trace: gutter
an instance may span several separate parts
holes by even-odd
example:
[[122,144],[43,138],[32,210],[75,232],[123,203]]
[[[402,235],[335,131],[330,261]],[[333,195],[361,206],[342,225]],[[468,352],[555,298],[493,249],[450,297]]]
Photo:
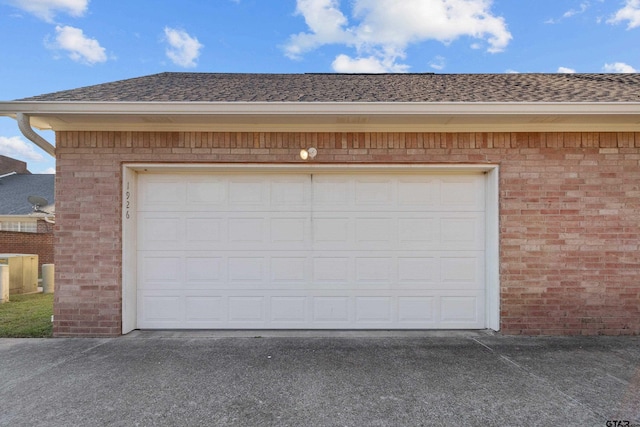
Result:
[[28,111],[32,115],[76,115],[89,116],[112,115],[188,115],[289,115],[322,114],[336,115],[351,114],[391,115],[398,116],[410,114],[431,115],[537,115],[542,114],[565,115],[640,115],[640,102],[503,102],[244,102],[105,102],[77,101],[71,102],[51,101],[12,101],[0,103],[0,114],[17,110]]
[[36,134],[31,127],[61,131],[203,131],[236,132],[240,131],[291,132],[305,131],[316,132],[449,132],[453,131],[478,132],[640,132],[640,102],[262,102],[179,102],[133,101],[0,101],[0,116],[22,117],[23,124],[21,128],[27,137],[54,157],[55,148]]
[[55,158],[55,147],[49,142],[36,133],[31,126],[30,121],[30,116],[26,114],[18,112],[16,114],[16,118],[19,128],[24,136],[50,155]]
[[12,172],[0,175],[0,179],[10,176],[15,175],[18,173],[14,171]]

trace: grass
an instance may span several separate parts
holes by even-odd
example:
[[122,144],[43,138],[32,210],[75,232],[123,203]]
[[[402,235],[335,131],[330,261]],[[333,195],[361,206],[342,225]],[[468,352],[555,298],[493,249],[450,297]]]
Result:
[[37,294],[11,295],[9,301],[4,303],[0,304],[0,338],[31,338],[52,337],[52,327],[51,318],[53,311],[53,294],[45,294],[39,293]]

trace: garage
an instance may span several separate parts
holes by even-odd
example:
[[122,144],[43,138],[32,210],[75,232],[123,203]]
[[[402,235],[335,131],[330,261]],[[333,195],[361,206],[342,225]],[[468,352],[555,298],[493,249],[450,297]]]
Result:
[[[481,328],[515,335],[631,335],[640,333],[637,266],[640,201],[638,196],[640,134],[637,74],[330,74],[160,73],[0,103],[0,115],[16,118],[26,138],[56,157],[56,199],[59,206],[55,247],[56,277],[53,336],[119,336],[140,328],[425,329]],[[53,129],[55,146],[33,129]]]
[[135,299],[136,327],[142,329],[478,329],[487,327],[487,174],[482,170],[445,170],[389,168],[357,168],[349,170],[325,168],[254,170],[217,169],[175,170],[130,168],[125,188],[125,215],[134,216],[137,223],[129,229],[126,221],[124,233],[134,236],[135,244],[125,245],[125,255],[135,247],[135,286],[129,286],[130,301]]

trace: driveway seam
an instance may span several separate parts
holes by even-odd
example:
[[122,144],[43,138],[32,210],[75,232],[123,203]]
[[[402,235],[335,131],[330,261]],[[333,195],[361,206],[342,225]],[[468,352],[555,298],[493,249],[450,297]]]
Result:
[[531,370],[513,360],[506,355],[502,354],[495,349],[480,341],[476,337],[469,338],[500,358],[504,362],[508,363],[540,382],[547,385],[554,391],[565,397],[567,399],[577,405],[584,408],[592,414],[600,417],[604,420],[609,419],[605,415],[595,410],[574,397],[561,390],[555,383],[542,376],[538,375]]
[[0,392],[9,392],[13,388],[21,383],[28,382],[41,375],[42,373],[60,366],[66,363],[79,358],[86,353],[107,343],[112,341],[112,338],[108,338],[101,342],[77,353],[72,353],[69,357],[65,357],[58,361],[51,364],[48,364],[39,369],[32,371],[30,375],[24,376],[16,380],[12,381],[3,382],[0,388]]

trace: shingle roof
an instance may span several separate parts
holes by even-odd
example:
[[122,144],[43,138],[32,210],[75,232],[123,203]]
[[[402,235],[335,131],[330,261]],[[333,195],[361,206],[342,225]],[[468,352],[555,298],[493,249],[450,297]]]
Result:
[[161,73],[152,75],[26,98],[18,101],[69,102],[464,102],[468,103],[485,102],[640,102],[640,74],[229,74],[207,73]]
[[28,202],[27,198],[32,195],[43,197],[48,201],[50,205],[54,203],[54,187],[55,175],[51,174],[15,174],[0,178],[0,215],[26,215],[33,212],[32,205]]

